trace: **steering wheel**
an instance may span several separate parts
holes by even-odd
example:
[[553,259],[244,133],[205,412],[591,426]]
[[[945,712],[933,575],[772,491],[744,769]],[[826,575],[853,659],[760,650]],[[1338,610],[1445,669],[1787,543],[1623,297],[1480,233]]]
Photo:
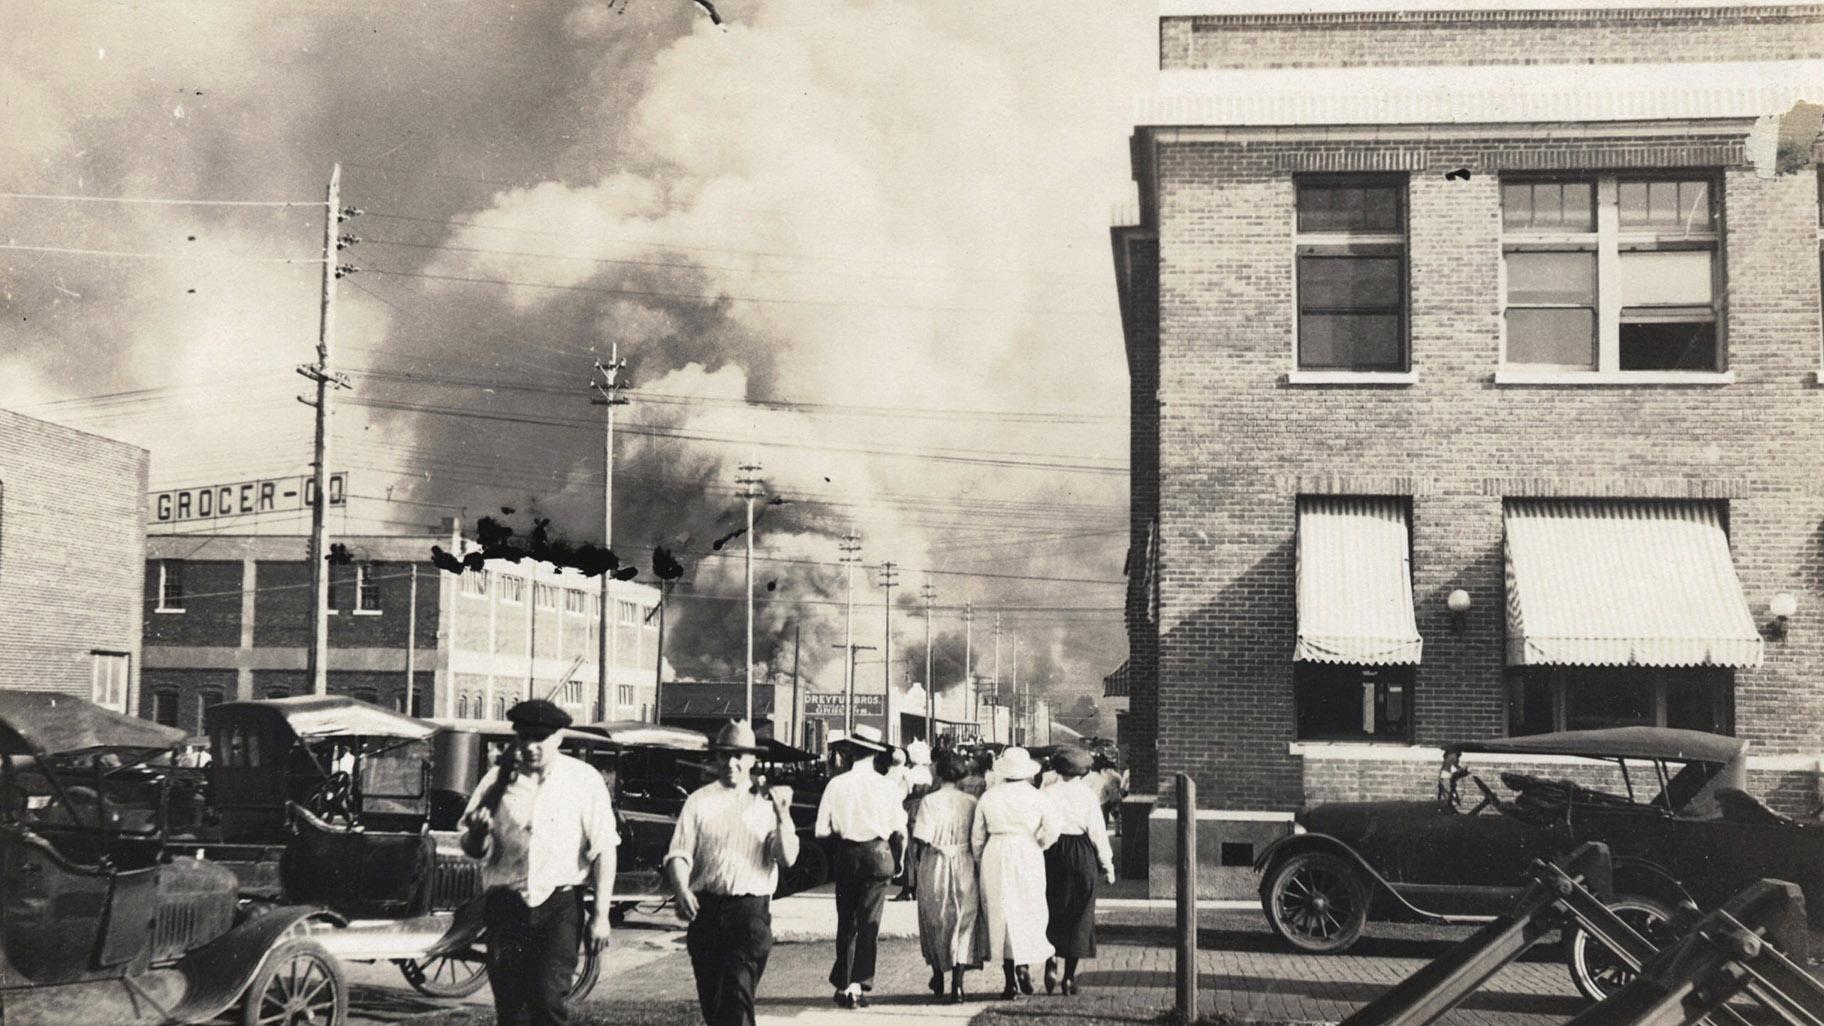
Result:
[[1461,799],[1458,786],[1461,778],[1471,775],[1469,771],[1459,765],[1451,765],[1448,773],[1440,772],[1437,784],[1438,800],[1452,809],[1460,809]]
[[1465,775],[1476,784],[1483,795],[1483,799],[1472,809],[1469,815],[1475,815],[1479,813],[1486,807],[1493,805],[1499,809],[1500,799],[1484,781],[1473,773],[1465,771]]
[[331,773],[321,786],[310,797],[306,806],[311,813],[326,822],[341,821],[352,825],[354,818],[352,791],[352,778],[345,770]]

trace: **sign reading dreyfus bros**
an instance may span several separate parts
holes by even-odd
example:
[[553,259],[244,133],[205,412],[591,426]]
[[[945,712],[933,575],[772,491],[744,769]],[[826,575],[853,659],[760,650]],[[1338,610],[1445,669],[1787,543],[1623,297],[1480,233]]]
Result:
[[[312,476],[260,480],[180,489],[152,493],[149,497],[149,512],[153,523],[174,523],[309,509],[315,501],[315,482]],[[335,507],[345,504],[347,473],[330,474],[328,485],[328,505]]]
[[[804,696],[804,715],[808,717],[831,718],[846,718],[846,695],[839,693],[807,692]],[[859,694],[855,696],[857,716],[879,718],[882,714],[882,695],[877,694]]]

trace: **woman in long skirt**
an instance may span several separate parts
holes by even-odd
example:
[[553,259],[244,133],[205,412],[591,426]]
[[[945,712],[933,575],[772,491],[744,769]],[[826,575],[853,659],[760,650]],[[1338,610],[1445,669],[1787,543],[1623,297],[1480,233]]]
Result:
[[978,860],[990,956],[1002,960],[1005,982],[1003,1000],[1033,993],[1029,966],[1049,958],[1054,951],[1046,936],[1047,913],[1043,851],[1054,839],[1052,804],[1030,783],[1041,769],[1024,748],[1012,747],[1003,752],[992,768],[996,781],[978,803],[971,833],[971,847]]
[[1055,957],[1046,960],[1044,981],[1047,994],[1061,986],[1065,995],[1078,993],[1076,976],[1079,960],[1096,956],[1095,914],[1097,875],[1114,882],[1113,856],[1097,794],[1085,776],[1093,765],[1093,754],[1083,747],[1062,747],[1052,758],[1051,765],[1058,778],[1042,792],[1051,802],[1058,839],[1044,852],[1048,916],[1047,939],[1064,961],[1061,981]]
[[949,973],[951,1001],[959,1003],[965,999],[964,970],[981,967],[987,952],[987,935],[978,925],[980,898],[970,836],[978,801],[957,786],[970,771],[969,759],[955,752],[946,752],[937,759],[938,789],[924,796],[912,831],[914,851],[918,851],[915,888],[918,905],[919,934],[922,954],[933,973],[928,985],[935,995],[943,995],[945,973]]

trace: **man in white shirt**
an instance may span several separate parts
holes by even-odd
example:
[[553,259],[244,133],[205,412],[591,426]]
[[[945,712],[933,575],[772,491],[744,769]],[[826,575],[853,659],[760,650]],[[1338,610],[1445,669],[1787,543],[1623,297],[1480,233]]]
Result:
[[777,888],[779,868],[796,862],[800,844],[789,812],[792,793],[788,787],[761,788],[750,776],[759,750],[754,733],[746,721],[734,721],[720,730],[711,744],[719,778],[690,795],[681,811],[663,864],[679,916],[688,923],[687,940],[702,1013],[707,1026],[753,1026],[755,994],[772,946],[770,898]]
[[[520,702],[506,713],[515,728],[516,742],[480,782],[463,816],[463,850],[482,861],[490,979],[499,1026],[568,1026],[568,992],[575,973],[580,941],[605,948],[610,936],[609,913],[619,840],[608,790],[599,773],[585,762],[560,753],[561,730],[571,724],[570,716],[550,701],[537,699]],[[592,883],[597,898],[584,937],[582,918],[584,887]]]
[[831,741],[831,748],[849,761],[849,769],[831,780],[823,792],[814,829],[817,838],[827,838],[838,913],[835,960],[830,976],[837,1005],[848,1008],[865,1007],[875,969],[878,932],[887,883],[902,871],[907,832],[902,790],[877,771],[873,757],[887,750],[877,728],[860,724],[852,734],[839,735]]

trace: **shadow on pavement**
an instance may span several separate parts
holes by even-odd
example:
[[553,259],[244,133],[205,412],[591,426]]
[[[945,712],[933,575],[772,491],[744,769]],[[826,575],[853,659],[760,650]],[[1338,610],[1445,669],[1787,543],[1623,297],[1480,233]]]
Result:
[[[1332,979],[1312,980],[1283,975],[1261,976],[1212,973],[1199,973],[1198,988],[1205,995],[1218,993],[1266,996],[1283,995],[1362,1006],[1388,990],[1386,982],[1357,982]],[[1530,1014],[1568,1018],[1588,1007],[1588,1002],[1578,996],[1490,991],[1485,989],[1474,994],[1457,1007],[1465,1010]],[[1078,974],[1087,992],[1101,985],[1152,988],[1169,999],[1176,985],[1171,971],[1098,972],[1087,968]]]
[[414,1016],[438,1012],[454,1012],[466,1007],[452,999],[433,999],[399,989],[369,985],[355,984],[350,987],[349,1004],[351,1009],[358,1009],[362,1019],[383,1022],[395,1022]]

